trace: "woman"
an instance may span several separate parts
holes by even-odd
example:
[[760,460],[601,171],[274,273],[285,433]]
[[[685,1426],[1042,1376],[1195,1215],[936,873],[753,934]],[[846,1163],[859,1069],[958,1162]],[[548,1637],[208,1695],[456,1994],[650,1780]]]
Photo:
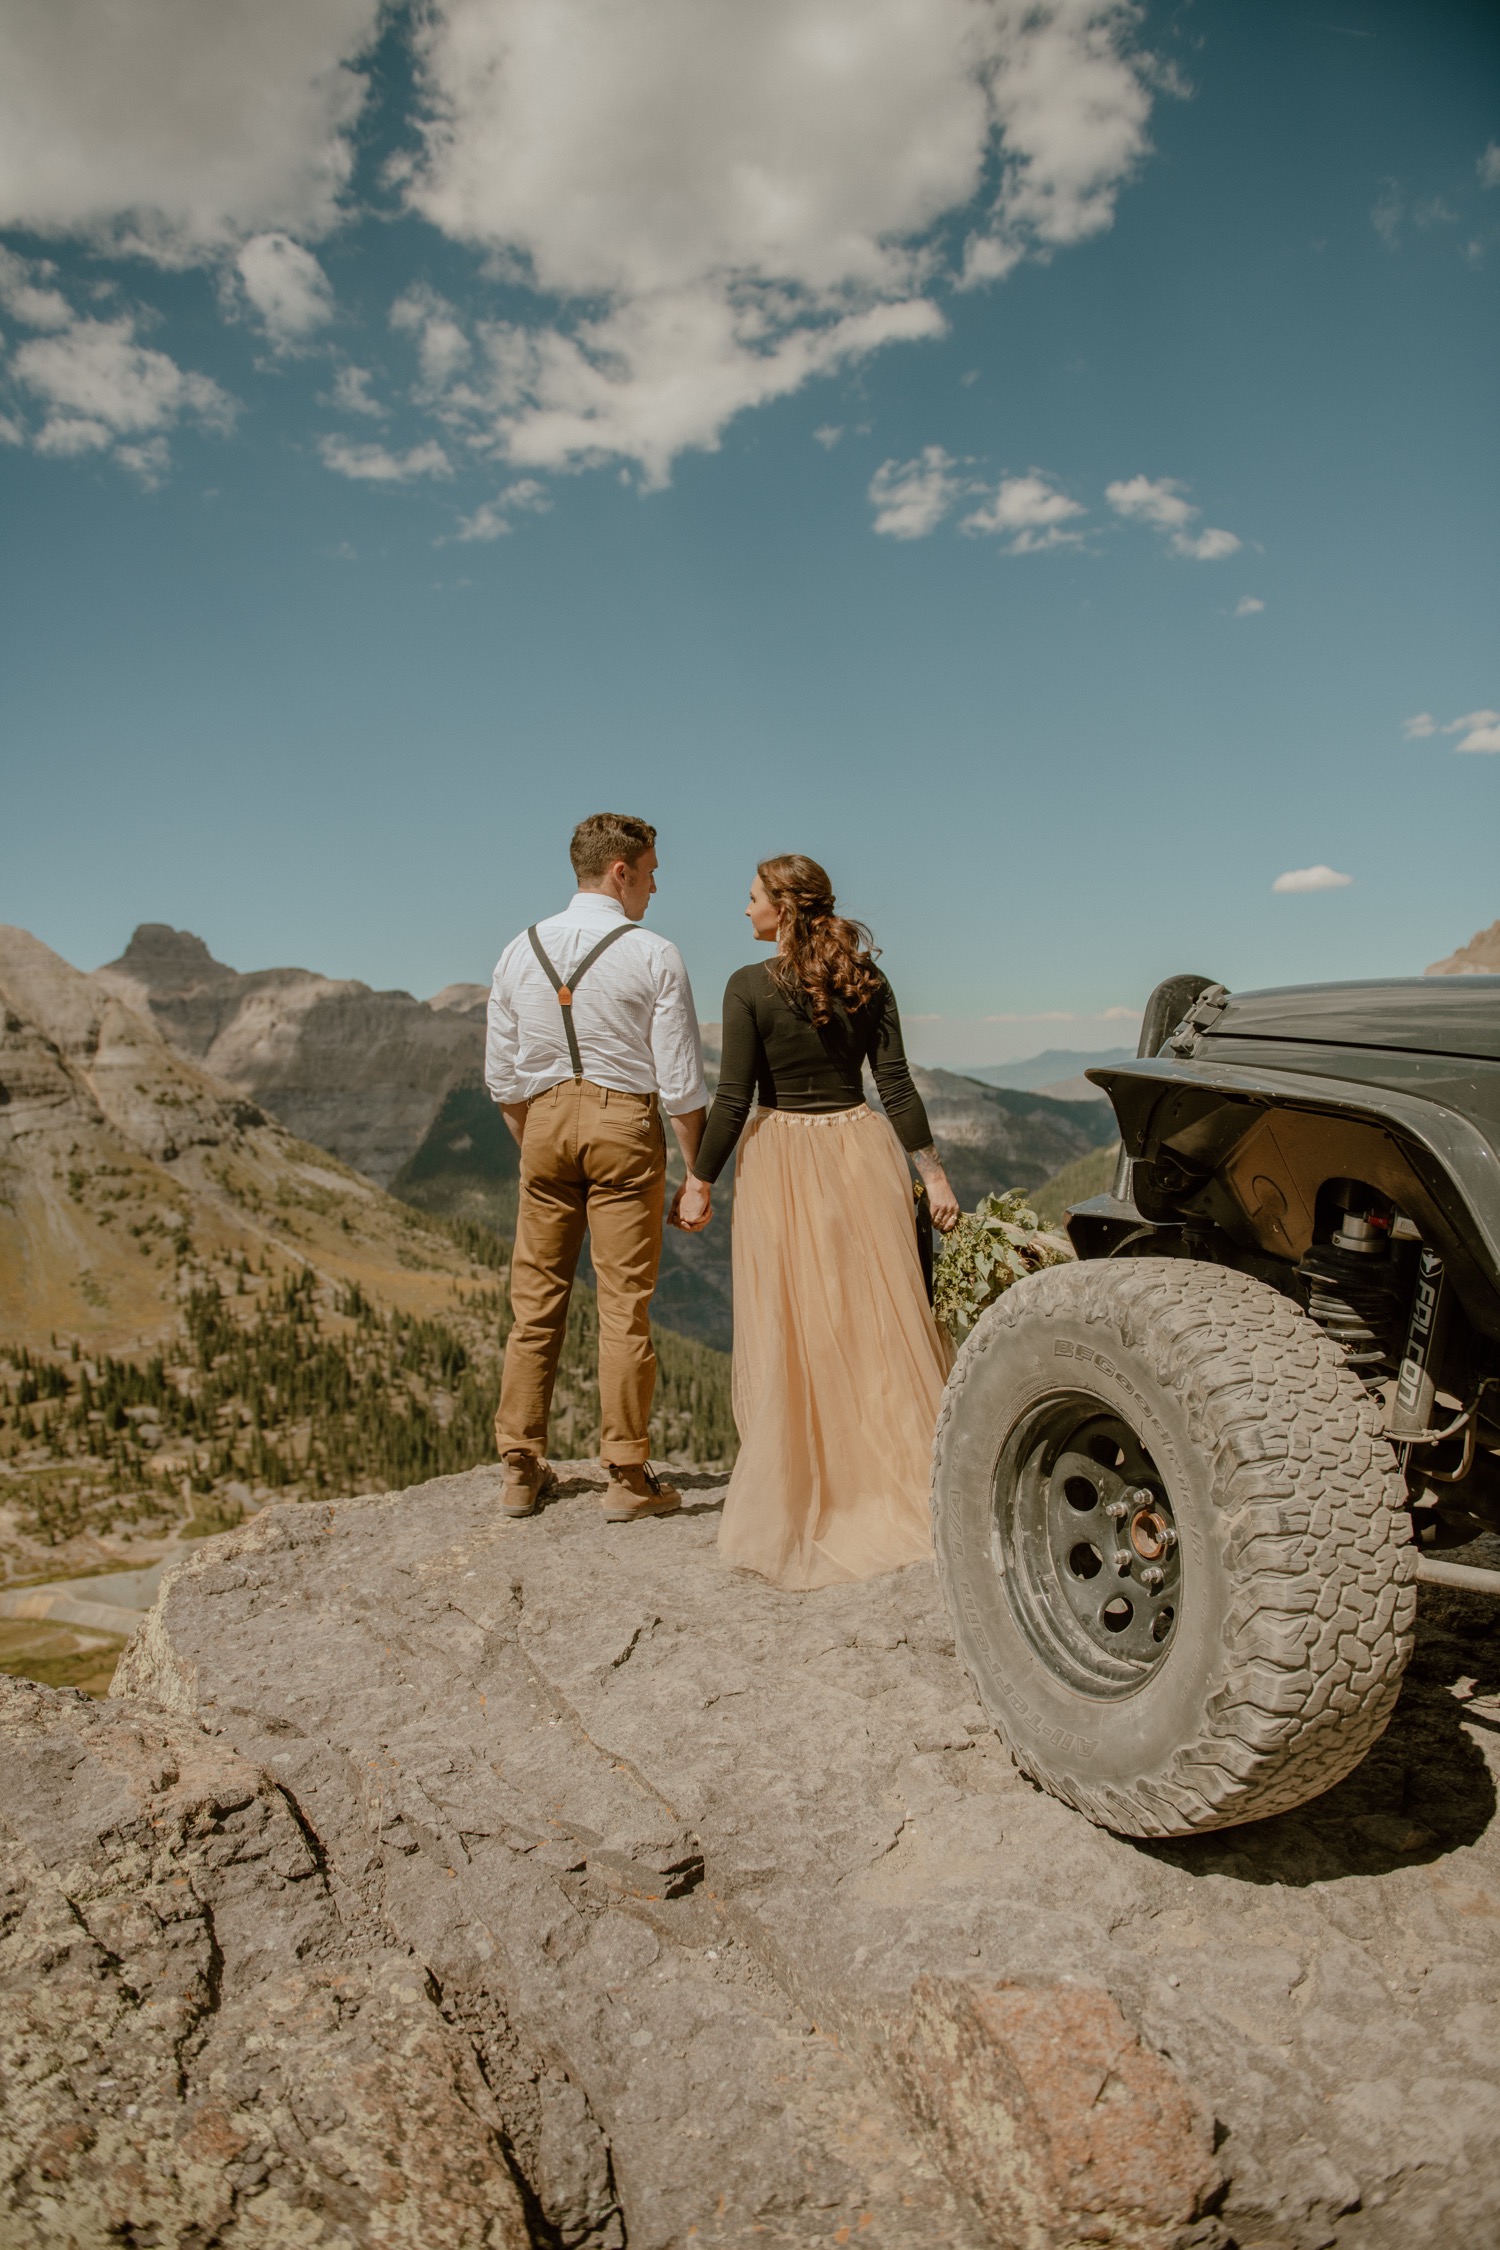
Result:
[[[721,1079],[696,1162],[681,1194],[678,1222],[693,1231],[707,1217],[709,1189],[738,1143],[733,1234],[734,1311],[733,1401],[742,1445],[725,1503],[719,1546],[731,1559],[788,1588],[807,1589],[891,1571],[930,1555],[928,1483],[931,1440],[951,1353],[926,1303],[904,1145],[926,1181],[935,1226],[947,1231],[959,1214],[904,1056],[896,1002],[862,927],[838,916],[830,880],[818,863],[795,853],[760,863],[746,912],[756,938],[776,947],[774,960],[738,970],[725,988]],[[866,1107],[861,1071],[870,1062],[886,1115]]]

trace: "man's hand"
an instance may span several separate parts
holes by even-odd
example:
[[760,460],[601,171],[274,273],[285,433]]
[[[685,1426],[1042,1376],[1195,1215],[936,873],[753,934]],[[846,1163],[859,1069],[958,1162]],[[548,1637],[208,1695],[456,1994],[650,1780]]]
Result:
[[699,1232],[706,1228],[712,1216],[711,1189],[708,1184],[689,1174],[674,1196],[669,1216],[669,1223],[686,1232]]

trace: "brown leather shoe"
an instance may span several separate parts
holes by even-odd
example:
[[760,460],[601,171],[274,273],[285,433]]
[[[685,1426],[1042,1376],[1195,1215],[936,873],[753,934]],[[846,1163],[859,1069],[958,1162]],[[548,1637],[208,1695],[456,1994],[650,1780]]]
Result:
[[522,1450],[513,1450],[503,1455],[505,1474],[500,1500],[501,1511],[510,1516],[523,1517],[535,1512],[540,1498],[555,1490],[556,1478],[548,1464],[536,1455]]
[[609,1482],[602,1498],[602,1511],[606,1522],[620,1522],[674,1512],[681,1507],[681,1495],[678,1489],[658,1479],[648,1464],[606,1464]]

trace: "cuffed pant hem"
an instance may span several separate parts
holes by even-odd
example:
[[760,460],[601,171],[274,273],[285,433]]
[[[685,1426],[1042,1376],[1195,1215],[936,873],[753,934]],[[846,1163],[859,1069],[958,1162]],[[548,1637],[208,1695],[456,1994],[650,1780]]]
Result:
[[513,1451],[522,1451],[543,1458],[546,1453],[546,1441],[533,1436],[504,1435],[497,1431],[495,1445],[497,1458]]

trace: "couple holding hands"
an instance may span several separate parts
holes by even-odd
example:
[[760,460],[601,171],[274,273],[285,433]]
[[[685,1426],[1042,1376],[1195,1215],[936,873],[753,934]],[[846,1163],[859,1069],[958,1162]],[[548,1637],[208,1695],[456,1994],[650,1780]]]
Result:
[[[827,874],[801,854],[761,862],[746,915],[771,958],[736,971],[725,988],[720,1082],[710,1111],[692,990],[677,947],[642,925],[657,871],[654,828],[630,816],[599,814],[578,824],[570,850],[578,889],[568,908],[516,937],[497,963],[488,1008],[486,1082],[521,1150],[520,1206],[511,1269],[512,1312],[496,1426],[507,1513],[529,1515],[555,1480],[545,1458],[549,1409],[576,1266],[588,1230],[598,1297],[604,1515],[613,1522],[675,1510],[681,1497],[649,1468],[648,1425],[657,1369],[648,1320],[660,1259],[666,1176],[665,1111],[687,1170],[668,1217],[688,1233],[711,1223],[713,1184],[735,1151],[733,1408],[741,1443],[718,1539],[727,1558],[786,1588],[807,1589],[891,1571],[929,1555],[928,1457],[951,1350],[927,1303],[904,1148],[925,1180],[935,1226],[949,1229],[959,1214],[905,1058],[896,1003],[863,927],[839,916]],[[866,1106],[862,1075],[870,1064],[885,1115]]]

